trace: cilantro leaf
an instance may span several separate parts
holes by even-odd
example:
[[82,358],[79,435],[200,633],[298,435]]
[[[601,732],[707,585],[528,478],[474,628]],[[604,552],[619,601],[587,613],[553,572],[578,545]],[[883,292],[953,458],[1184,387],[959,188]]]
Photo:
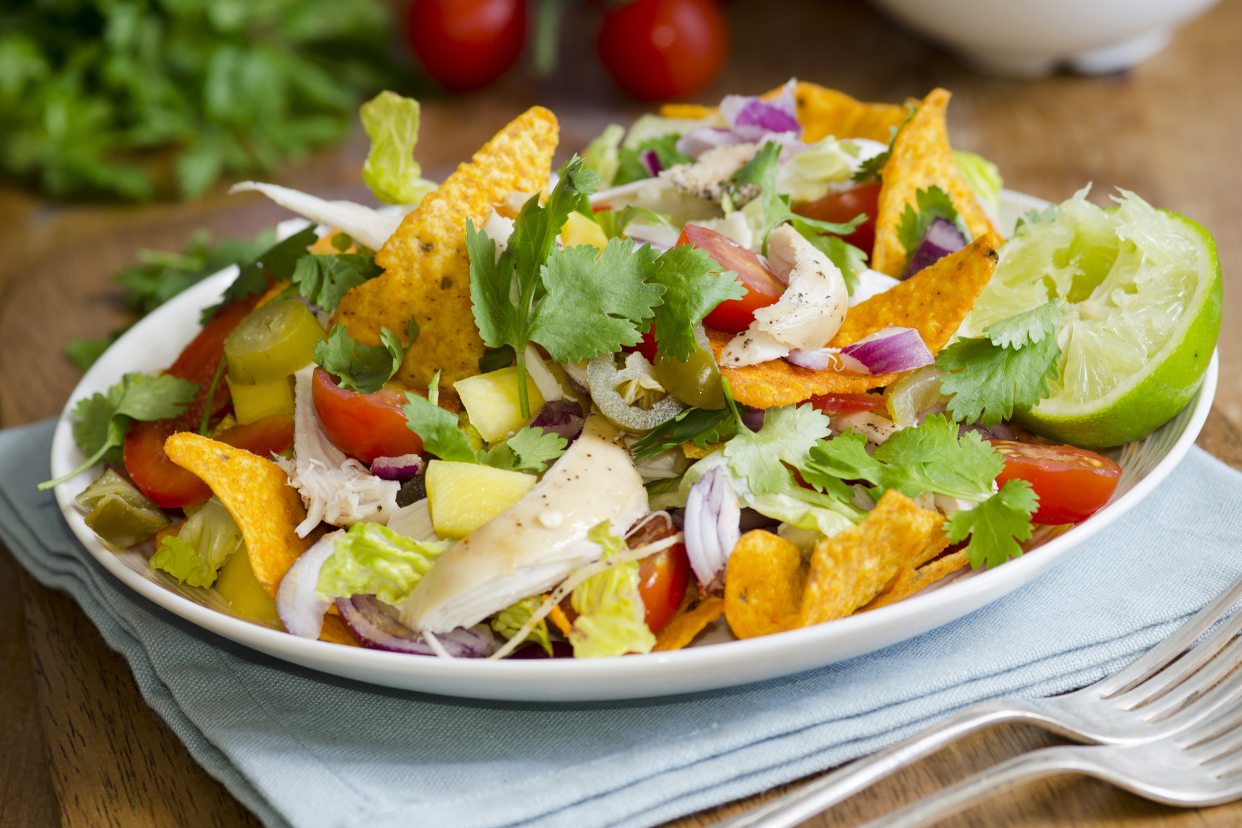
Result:
[[276,244],[245,265],[240,266],[238,275],[234,281],[224,292],[221,302],[204,310],[200,322],[205,325],[219,309],[235,300],[244,299],[261,293],[268,289],[268,274],[277,282],[291,279],[296,269],[298,260],[309,255],[307,248],[318,240],[313,224]]
[[490,448],[476,453],[479,462],[503,469],[522,472],[542,473],[549,463],[553,462],[563,454],[568,444],[567,440],[557,433],[527,426],[520,429],[510,438]]
[[1029,408],[1051,393],[1049,381],[1059,379],[1060,348],[1057,342],[1063,303],[1060,299],[1055,299],[1037,308],[992,324],[985,331],[985,338],[964,338],[942,350],[936,357],[936,366],[949,374],[941,379],[941,394],[952,395],[947,408],[954,420],[991,426],[1012,416],[1015,406]]
[[490,348],[478,361],[478,366],[480,373],[489,373],[513,365],[515,354],[513,347],[509,345],[504,345],[498,348]]
[[[890,126],[890,136],[887,149],[878,155],[863,162],[851,178],[851,182],[857,184],[863,184],[875,182],[881,180],[883,169],[891,158],[892,149],[895,139],[901,128],[894,126]],[[902,129],[916,113],[917,107],[907,103],[908,112],[902,124]]]
[[940,217],[954,224],[963,234],[968,242],[972,239],[972,235],[960,217],[949,195],[938,186],[933,185],[928,190],[916,190],[917,212],[914,206],[907,203],[899,221],[897,231],[898,239],[905,250],[907,258],[911,258],[935,218]]
[[1007,482],[999,491],[972,509],[957,511],[944,523],[950,542],[957,543],[969,536],[970,540],[965,552],[974,569],[997,566],[1022,555],[1020,543],[1030,539],[1033,531],[1030,517],[1038,508],[1039,498],[1027,481],[1014,479]]
[[307,301],[328,313],[333,312],[345,294],[353,288],[380,275],[383,271],[374,261],[374,257],[361,254],[308,254],[297,259],[295,268],[291,276],[293,286]]
[[60,478],[39,484],[38,489],[42,491],[68,480],[103,459],[121,460],[119,453],[131,420],[151,421],[179,416],[198,395],[199,385],[173,376],[130,373],[124,375],[121,382],[108,389],[106,395],[97,393],[80,401],[73,412],[77,419],[73,426],[73,435],[78,448],[89,457],[78,468]]
[[838,236],[826,235],[818,232],[803,220],[795,218],[792,222],[794,229],[829,259],[841,272],[847,288],[847,293],[852,296],[859,283],[859,274],[867,268],[867,254],[860,249],[846,242]]
[[406,392],[407,404],[401,408],[407,419],[407,426],[422,439],[424,450],[443,460],[452,462],[479,463],[478,459],[468,439],[458,426],[458,416],[413,393]]
[[327,337],[315,344],[315,363],[334,376],[341,387],[367,394],[377,393],[401,367],[407,346],[388,328],[382,326],[380,335],[382,345],[373,346],[360,343],[350,337],[344,325],[335,325]]
[[708,410],[691,407],[657,426],[630,447],[634,460],[640,460],[655,456],[669,449],[674,448],[692,440],[701,447],[711,442],[717,442],[736,431],[726,427],[726,421],[732,425],[731,413],[728,409]]
[[[720,265],[705,251],[689,245],[680,245],[660,254],[650,280],[664,288],[662,302],[654,310],[656,337],[660,354],[686,362],[695,350],[694,326],[724,300],[743,298],[747,290],[734,271],[720,272]],[[650,248],[645,245],[639,252]]]
[[810,406],[789,406],[767,409],[762,428],[756,433],[743,425],[739,425],[737,433],[725,446],[723,451],[732,472],[738,477],[745,478],[750,491],[756,495],[781,493],[795,485],[792,474],[785,462],[797,467],[805,465],[809,453],[820,440],[831,434],[828,417]]

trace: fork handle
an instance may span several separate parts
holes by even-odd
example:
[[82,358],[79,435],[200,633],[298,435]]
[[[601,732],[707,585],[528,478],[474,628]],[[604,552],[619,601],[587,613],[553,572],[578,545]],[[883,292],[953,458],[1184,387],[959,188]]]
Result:
[[846,765],[783,796],[772,800],[744,813],[716,824],[713,828],[791,828],[862,790],[879,780],[969,735],[996,725],[1017,722],[1029,723],[1075,738],[1036,708],[1019,701],[982,701],[903,741]]

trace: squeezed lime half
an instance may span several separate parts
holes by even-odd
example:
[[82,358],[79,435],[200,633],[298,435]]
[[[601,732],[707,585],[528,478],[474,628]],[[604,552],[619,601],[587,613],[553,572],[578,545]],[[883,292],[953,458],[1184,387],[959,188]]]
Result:
[[957,335],[979,337],[986,326],[1059,297],[1067,302],[1058,338],[1061,351],[1059,380],[1050,383],[1051,395],[1029,410],[1015,410],[1014,420],[1048,438],[1087,447],[1110,447],[1145,437],[1181,410],[1199,387],[1216,344],[1221,321],[1222,277],[1214,241],[1206,230],[1188,218],[1154,208],[1123,189],[1115,207],[1105,210],[1086,201],[1086,188],[1061,205],[1054,219],[1026,224],[1002,247],[996,272]]

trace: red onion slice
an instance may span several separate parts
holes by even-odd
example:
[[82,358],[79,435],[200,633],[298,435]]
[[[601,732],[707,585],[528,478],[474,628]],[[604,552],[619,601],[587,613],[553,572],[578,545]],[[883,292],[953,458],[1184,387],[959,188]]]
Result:
[[728,559],[740,538],[740,508],[729,477],[723,466],[714,466],[690,488],[685,509],[683,530],[687,554],[696,577],[707,592],[719,591],[723,586]]
[[320,599],[316,592],[320,570],[328,558],[334,553],[336,538],[344,533],[342,529],[324,536],[298,558],[284,575],[279,585],[275,601],[278,616],[288,632],[299,637],[318,639],[322,629],[323,619],[329,607],[329,603]]
[[[424,641],[422,636],[398,620],[398,612],[396,608],[378,600],[375,596],[357,594],[347,598],[336,598],[336,605],[342,619],[367,648],[417,655],[436,655],[434,648]],[[481,658],[490,655],[495,649],[494,639],[477,628],[457,628],[448,633],[436,635],[436,639],[449,656],[456,658]]]
[[651,177],[657,177],[662,170],[663,166],[657,154],[654,150],[645,150],[639,153],[639,159],[640,161]]
[[854,358],[865,366],[868,372],[874,375],[907,371],[933,364],[934,358],[924,343],[917,330],[910,328],[887,328],[842,349],[842,355]]
[[581,407],[577,402],[565,399],[546,403],[540,408],[531,422],[529,427],[542,429],[546,432],[553,432],[564,438],[571,444],[582,432],[584,425],[584,415]]
[[764,133],[791,133],[797,138],[802,138],[803,128],[797,117],[795,94],[796,82],[792,80],[787,83],[778,97],[769,101],[751,96],[728,95],[721,101],[720,111],[731,131],[748,141],[754,141],[763,137]]
[[416,454],[408,454],[394,457],[378,457],[371,464],[371,474],[382,479],[391,480],[407,480],[418,476],[423,471],[424,463],[422,457]]
[[902,276],[902,280],[908,279],[945,256],[964,248],[967,243],[966,237],[953,223],[938,215],[928,227],[923,238],[914,251]]

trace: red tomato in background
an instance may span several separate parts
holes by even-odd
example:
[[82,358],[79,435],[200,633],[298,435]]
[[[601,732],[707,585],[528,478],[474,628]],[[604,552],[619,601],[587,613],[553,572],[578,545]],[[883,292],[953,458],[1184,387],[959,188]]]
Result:
[[1039,509],[1033,517],[1035,523],[1053,525],[1076,523],[1085,520],[1104,506],[1116,487],[1122,469],[1114,461],[1090,451],[1070,446],[1048,446],[1009,441],[991,441],[992,446],[1005,458],[1005,468],[995,481],[1001,487],[1009,480],[1022,479],[1029,482],[1039,498]]
[[413,0],[408,8],[406,40],[427,72],[450,92],[467,92],[487,86],[496,80],[516,63],[522,52],[526,35],[526,0]]
[[721,267],[723,271],[733,271],[738,274],[737,278],[747,287],[747,293],[742,299],[724,301],[704,318],[704,326],[717,330],[733,333],[745,331],[754,319],[754,310],[778,302],[786,287],[757,254],[715,231],[695,225],[685,225],[678,241],[679,245],[688,243],[707,252]]
[[625,92],[639,99],[653,101],[688,97],[703,89],[716,78],[727,56],[729,37],[727,23],[715,0],[634,0],[607,8],[597,39],[597,50],[605,67],[614,80]]
[[392,457],[422,452],[422,440],[408,428],[406,417],[400,408],[407,403],[404,395],[397,390],[385,388],[374,394],[364,394],[339,387],[327,372],[317,366],[312,381],[312,399],[320,426],[331,442],[349,456],[367,465],[379,457],[388,456]]
[[882,409],[886,404],[882,395],[876,394],[860,393],[862,394],[832,394],[812,396],[809,401],[814,408],[827,414],[844,413],[850,413]]
[[846,242],[860,249],[870,257],[873,251],[875,242],[875,223],[878,210],[878,200],[881,184],[876,182],[851,189],[842,193],[832,194],[816,201],[793,205],[792,210],[796,214],[826,222],[841,223],[850,221],[860,214],[866,214],[867,220],[848,236],[843,237]]
[[[657,633],[667,625],[681,605],[691,576],[691,569],[684,544],[679,543],[639,562],[639,591],[646,610],[645,621],[653,633]],[[677,531],[668,516],[660,515],[651,518],[625,540],[631,549],[675,535]]]

